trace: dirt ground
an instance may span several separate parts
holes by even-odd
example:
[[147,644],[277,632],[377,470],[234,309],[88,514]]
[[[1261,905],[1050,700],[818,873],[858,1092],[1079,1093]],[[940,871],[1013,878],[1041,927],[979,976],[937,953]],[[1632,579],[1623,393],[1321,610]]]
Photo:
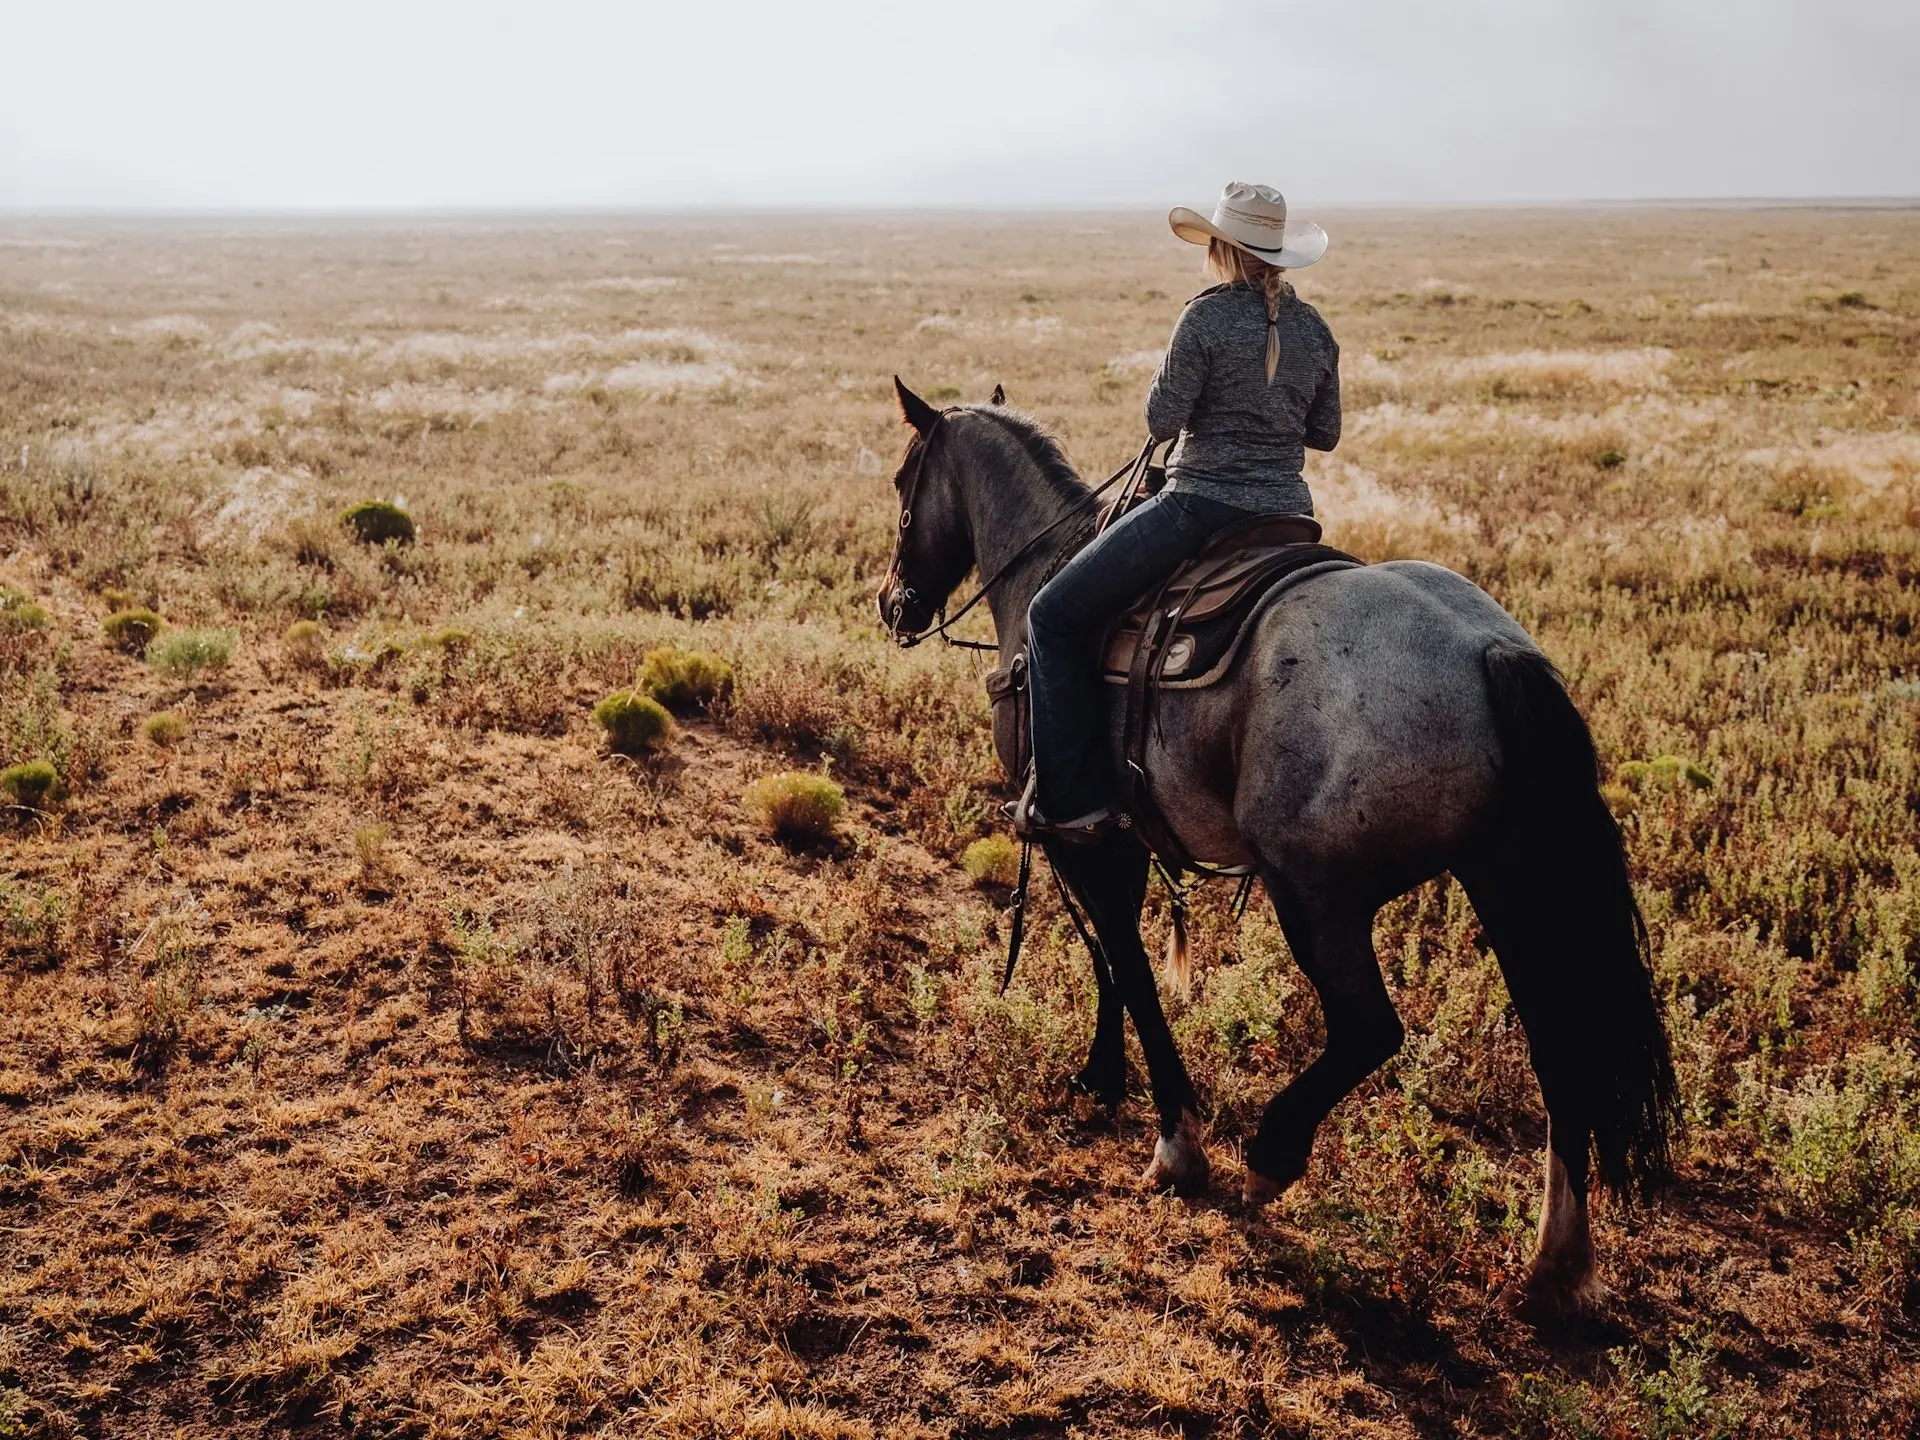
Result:
[[[1196,263],[1152,215],[0,224],[0,766],[47,762],[52,793],[13,798],[0,850],[0,1435],[653,1435],[1909,1436],[1920,1421],[1920,851],[1920,540],[1920,213],[1897,209],[1334,214],[1330,258],[1298,279],[1342,342],[1347,438],[1307,470],[1332,542],[1371,558],[1435,558],[1488,587],[1554,655],[1595,728],[1651,930],[1689,1118],[1677,1182],[1642,1210],[1596,1204],[1607,1299],[1589,1321],[1535,1332],[1494,1298],[1527,1257],[1545,1128],[1521,1033],[1459,887],[1437,880],[1382,911],[1375,935],[1410,1041],[1329,1120],[1307,1180],[1260,1214],[1238,1201],[1239,1148],[1265,1100],[1318,1049],[1319,1013],[1266,908],[1198,897],[1193,991],[1164,997],[1213,1121],[1214,1190],[1192,1203],[1142,1190],[1152,1112],[1141,1094],[1116,1119],[1064,1093],[1091,1033],[1093,978],[1062,914],[1043,894],[1016,984],[997,994],[1008,890],[962,857],[1003,827],[976,657],[885,645],[870,602],[892,538],[893,371],[942,404],[1005,386],[1098,479],[1138,446],[1140,400]],[[647,759],[611,755],[589,712],[662,645],[727,659],[736,684]],[[787,770],[832,777],[849,806],[829,838],[781,841],[742,802],[750,783]],[[363,499],[398,501],[419,526],[414,544],[359,545],[336,517]],[[165,619],[152,650],[102,629],[108,614],[147,606]]]

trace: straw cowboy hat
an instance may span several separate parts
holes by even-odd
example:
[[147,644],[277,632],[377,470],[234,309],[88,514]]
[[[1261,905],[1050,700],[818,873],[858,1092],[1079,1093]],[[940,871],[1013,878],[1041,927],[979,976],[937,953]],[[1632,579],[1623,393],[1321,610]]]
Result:
[[1296,269],[1316,263],[1326,252],[1329,238],[1320,226],[1307,221],[1289,224],[1286,200],[1279,191],[1265,185],[1252,185],[1235,181],[1225,187],[1210,221],[1195,210],[1178,206],[1169,213],[1169,224],[1177,237],[1192,244],[1206,245],[1211,238],[1220,240],[1282,269]]

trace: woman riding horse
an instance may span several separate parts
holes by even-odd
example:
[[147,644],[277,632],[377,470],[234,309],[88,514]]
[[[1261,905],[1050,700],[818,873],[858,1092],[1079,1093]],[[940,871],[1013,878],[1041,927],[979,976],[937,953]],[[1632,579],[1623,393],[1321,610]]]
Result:
[[1146,420],[1152,438],[1181,441],[1169,462],[1166,489],[1109,526],[1038,592],[1028,613],[1033,770],[1015,815],[1015,830],[1031,838],[1098,842],[1113,824],[1106,748],[1099,740],[1104,715],[1096,649],[1101,630],[1121,609],[1201,549],[1223,527],[1254,514],[1313,514],[1312,500],[1302,474],[1305,448],[1332,450],[1341,432],[1337,345],[1317,309],[1297,298],[1284,272],[1315,263],[1327,251],[1327,234],[1312,223],[1289,223],[1285,199],[1273,188],[1234,182],[1225,188],[1211,221],[1183,206],[1169,213],[1171,228],[1181,240],[1207,245],[1206,271],[1220,282],[1191,301],[1178,321],[1146,402]]

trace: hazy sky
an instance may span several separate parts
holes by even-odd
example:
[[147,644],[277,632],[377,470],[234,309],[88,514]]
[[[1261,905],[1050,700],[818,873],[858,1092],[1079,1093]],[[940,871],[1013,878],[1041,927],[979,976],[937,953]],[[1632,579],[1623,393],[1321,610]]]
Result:
[[1207,203],[1225,178],[1265,179],[1301,202],[1920,194],[1920,0],[981,0],[936,6],[899,0],[525,0],[0,0],[0,208],[264,208],[940,204]]

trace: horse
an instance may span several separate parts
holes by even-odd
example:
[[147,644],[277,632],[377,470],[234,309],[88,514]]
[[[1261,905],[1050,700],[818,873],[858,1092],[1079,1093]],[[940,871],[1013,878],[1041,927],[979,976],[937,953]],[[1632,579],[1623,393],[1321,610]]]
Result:
[[[1295,961],[1315,989],[1325,1018],[1325,1049],[1269,1102],[1244,1153],[1243,1201],[1256,1209],[1304,1177],[1316,1131],[1335,1105],[1399,1050],[1405,1035],[1373,949],[1372,920],[1382,904],[1446,872],[1461,882],[1495,954],[1525,1033],[1548,1120],[1544,1193],[1533,1255],[1504,1298],[1525,1320],[1546,1324],[1588,1311],[1603,1297],[1589,1222],[1589,1181],[1627,1201],[1668,1178],[1679,1109],[1670,1047],[1620,831],[1602,795],[1596,747],[1555,666],[1509,613],[1470,580],[1435,563],[1395,561],[1323,572],[1263,607],[1228,674],[1210,688],[1161,691],[1146,751],[1149,794],[1191,857],[1258,875]],[[945,632],[947,602],[971,570],[994,622],[1001,673],[1024,651],[1029,602],[1057,567],[1092,535],[1098,502],[1046,430],[993,394],[991,401],[936,410],[895,378],[901,415],[912,432],[894,483],[901,508],[894,555],[877,597],[882,625],[901,644]],[[1160,1128],[1143,1182],[1189,1195],[1210,1180],[1198,1097],[1169,1030],[1139,926],[1151,858],[1139,841],[1122,831],[1101,845],[1049,843],[1043,852],[1091,921],[1098,1006],[1089,1057],[1071,1087],[1117,1108],[1125,1093],[1124,1017],[1131,1016],[1146,1062]],[[995,706],[994,746],[1013,780],[1020,747],[1016,706]],[[1106,741],[1120,774],[1124,690],[1111,686]]]

